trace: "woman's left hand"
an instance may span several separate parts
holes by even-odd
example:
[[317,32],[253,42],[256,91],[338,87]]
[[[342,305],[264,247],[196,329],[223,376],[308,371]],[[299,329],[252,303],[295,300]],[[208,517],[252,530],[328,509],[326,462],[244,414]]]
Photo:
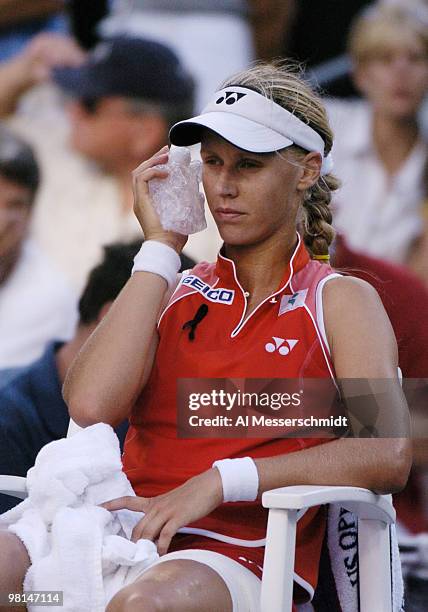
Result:
[[136,497],[128,496],[114,499],[100,505],[111,511],[126,509],[145,512],[145,516],[135,525],[130,539],[134,542],[142,538],[157,542],[157,548],[160,555],[165,554],[169,547],[171,540],[179,528],[187,525],[207,515],[223,502],[223,494],[221,478],[217,468],[212,468],[190,479],[182,485],[167,493],[151,498]]

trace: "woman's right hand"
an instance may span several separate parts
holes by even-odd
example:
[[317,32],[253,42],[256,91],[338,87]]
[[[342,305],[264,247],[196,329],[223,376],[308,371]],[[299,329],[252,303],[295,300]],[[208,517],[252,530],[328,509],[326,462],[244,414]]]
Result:
[[153,179],[166,179],[169,171],[155,167],[168,162],[168,155],[169,151],[168,146],[164,146],[163,148],[150,158],[139,165],[132,173],[134,200],[134,212],[140,224],[144,234],[145,240],[156,240],[174,248],[179,255],[187,240],[187,236],[171,231],[163,229],[158,215],[155,210],[150,196],[148,182]]

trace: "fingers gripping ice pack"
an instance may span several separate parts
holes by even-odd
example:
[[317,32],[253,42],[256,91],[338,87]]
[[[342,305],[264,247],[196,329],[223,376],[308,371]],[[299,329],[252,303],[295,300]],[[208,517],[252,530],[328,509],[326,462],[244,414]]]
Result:
[[204,196],[199,191],[199,183],[201,179],[201,161],[192,161],[189,149],[182,147],[172,147],[169,153],[168,163],[157,167],[168,170],[168,177],[164,179],[152,179],[149,183],[149,189],[155,209],[159,216],[162,226],[166,230],[171,230],[186,235],[198,232],[207,227],[204,212]]

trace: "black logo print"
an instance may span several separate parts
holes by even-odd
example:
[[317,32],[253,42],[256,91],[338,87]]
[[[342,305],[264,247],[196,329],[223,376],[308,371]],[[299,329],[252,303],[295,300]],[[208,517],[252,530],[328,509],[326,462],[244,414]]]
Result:
[[216,100],[216,104],[219,104],[225,101],[226,105],[231,105],[238,101],[247,94],[239,92],[229,91],[228,91],[222,96]]

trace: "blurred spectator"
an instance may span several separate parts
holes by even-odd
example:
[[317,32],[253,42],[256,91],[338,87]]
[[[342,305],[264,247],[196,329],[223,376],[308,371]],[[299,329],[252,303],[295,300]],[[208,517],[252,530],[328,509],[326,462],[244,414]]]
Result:
[[32,241],[27,238],[28,229],[33,211],[33,204],[39,184],[39,169],[30,147],[3,127],[0,131],[0,367],[8,367],[26,364],[40,355],[46,343],[53,338],[69,338],[73,332],[76,321],[76,300],[72,291]]
[[[33,228],[33,235],[80,291],[88,271],[99,258],[102,245],[120,239],[129,239],[142,233],[132,211],[133,199],[132,192],[131,171],[167,143],[169,126],[173,123],[192,114],[193,92],[193,80],[170,49],[157,42],[134,38],[119,38],[100,43],[81,66],[54,69],[53,76],[55,83],[70,96],[69,109],[69,127],[47,115],[40,117],[35,113],[17,113],[9,122],[34,142],[40,157],[44,178]],[[0,101],[2,96],[0,69]]]
[[[255,4],[261,6],[267,2],[247,2],[247,0],[204,0],[117,0],[113,2],[111,14],[101,25],[102,36],[122,35],[143,36],[162,42],[172,48],[195,78],[196,84],[195,110],[200,111],[207,103],[219,84],[232,73],[245,69],[254,58],[253,39],[249,18],[250,5]],[[259,10],[260,17],[264,11]]]
[[406,262],[413,243],[421,231],[421,204],[423,196],[423,171],[427,156],[426,143],[422,141],[418,121],[418,112],[428,88],[428,32],[426,24],[415,19],[413,12],[403,8],[378,7],[369,9],[356,22],[350,35],[350,50],[354,65],[354,78],[357,86],[366,98],[366,101],[332,101],[328,106],[336,138],[333,152],[336,174],[344,183],[336,198],[335,225],[345,235],[351,247],[375,256],[398,262]]
[[0,62],[12,57],[23,49],[33,36],[41,32],[47,32],[66,33],[68,28],[67,20],[63,12],[65,0],[0,0]]
[[[119,243],[105,247],[103,260],[92,270],[79,302],[79,324],[73,338],[68,343],[52,342],[39,360],[24,368],[0,371],[0,474],[25,476],[29,468],[33,466],[37,454],[44,445],[52,441],[66,436],[69,420],[68,410],[60,392],[67,370],[78,351],[107,312],[112,303],[129,278],[133,262],[133,258],[141,246],[141,240],[131,243]],[[15,505],[19,500],[0,495],[0,513]],[[128,425],[127,421],[116,428],[122,447]],[[182,270],[193,267],[194,261],[182,255]]]

